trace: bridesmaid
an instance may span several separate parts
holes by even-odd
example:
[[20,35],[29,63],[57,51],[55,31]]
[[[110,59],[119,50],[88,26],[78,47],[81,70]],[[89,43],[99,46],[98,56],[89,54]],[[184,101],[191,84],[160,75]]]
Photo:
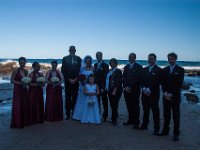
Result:
[[20,57],[19,60],[19,65],[20,67],[14,70],[11,76],[11,83],[14,84],[13,96],[12,107],[11,125],[9,126],[12,128],[22,128],[29,125],[29,106],[28,101],[27,86],[21,81],[24,76],[25,78],[28,74],[28,70],[24,69],[26,62],[26,58],[24,57]]
[[[63,119],[63,107],[62,90],[61,83],[63,82],[64,78],[62,74],[58,69],[57,71],[57,61],[51,61],[52,69],[47,72],[46,77],[47,84],[46,91],[46,97],[45,114],[45,120],[48,121],[52,122],[57,121],[62,121]],[[55,80],[55,78],[60,79],[56,82],[53,82],[53,77]]]
[[40,71],[40,64],[37,62],[35,62],[32,64],[33,72],[30,73],[29,76],[31,78],[31,82],[29,86],[28,93],[29,98],[30,116],[30,123],[32,124],[39,123],[43,123],[44,121],[44,104],[43,93],[43,89],[42,87],[44,86],[45,82],[42,83],[41,81],[39,82],[36,80],[40,78],[40,77],[44,77],[44,75],[38,71]]

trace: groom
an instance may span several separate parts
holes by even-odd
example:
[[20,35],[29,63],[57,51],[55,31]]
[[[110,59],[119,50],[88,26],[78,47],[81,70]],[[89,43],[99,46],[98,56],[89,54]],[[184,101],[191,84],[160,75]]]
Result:
[[73,112],[77,97],[78,93],[79,84],[77,80],[77,76],[79,75],[81,64],[81,59],[80,57],[75,55],[76,51],[76,50],[75,46],[70,46],[69,49],[69,55],[64,57],[63,56],[62,63],[61,72],[63,73],[65,81],[65,95],[66,99],[65,99],[66,117],[67,115],[66,119],[67,121],[70,117],[70,112],[72,109],[72,113]]
[[107,75],[109,71],[109,66],[106,62],[102,60],[103,55],[102,52],[98,51],[96,54],[97,63],[94,64],[94,72],[95,78],[100,90],[100,95],[98,97],[99,107],[101,108],[100,102],[100,98],[102,98],[103,106],[104,110],[103,115],[103,122],[106,122],[106,120],[108,116],[108,103],[107,92],[105,91],[106,79]]

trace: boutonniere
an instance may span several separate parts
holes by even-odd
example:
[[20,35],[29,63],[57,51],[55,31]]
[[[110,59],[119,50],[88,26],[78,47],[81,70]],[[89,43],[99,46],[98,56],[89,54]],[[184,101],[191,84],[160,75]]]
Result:
[[174,74],[176,75],[180,74],[176,72]]
[[157,74],[153,72],[152,71],[152,75],[155,76]]
[[137,70],[133,69],[131,70],[134,72]]
[[77,61],[73,62],[76,64],[77,64]]

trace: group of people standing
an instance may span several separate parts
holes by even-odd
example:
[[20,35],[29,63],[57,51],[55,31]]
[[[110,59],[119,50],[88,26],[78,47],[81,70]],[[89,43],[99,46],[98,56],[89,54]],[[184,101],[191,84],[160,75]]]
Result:
[[[88,55],[82,60],[79,56],[75,55],[76,51],[75,46],[69,46],[69,56],[63,57],[61,71],[57,70],[57,62],[52,60],[52,69],[47,73],[45,77],[47,81],[45,112],[43,107],[44,103],[42,93],[42,86],[37,84],[36,79],[39,77],[43,76],[39,71],[39,63],[33,64],[34,71],[28,75],[28,73],[24,68],[26,60],[23,57],[19,59],[20,68],[13,72],[10,82],[14,83],[14,90],[12,116],[11,127],[22,127],[29,124],[29,123],[42,122],[46,119],[48,121],[56,121],[63,120],[63,107],[61,83],[64,81],[65,89],[65,96],[66,120],[71,118],[78,120],[82,123],[90,123],[99,124],[102,122],[106,122],[108,117],[108,100],[110,103],[112,114],[111,119],[114,126],[117,124],[118,112],[118,104],[123,92],[128,112],[128,120],[122,124],[125,125],[133,125],[133,129],[141,130],[148,129],[150,109],[152,111],[154,123],[154,135],[163,136],[169,134],[169,126],[171,118],[171,112],[173,113],[174,129],[173,140],[178,141],[180,132],[179,128],[180,124],[180,107],[181,97],[180,92],[184,77],[184,69],[176,64],[177,56],[174,52],[167,55],[169,64],[170,65],[162,69],[156,64],[156,55],[152,53],[148,55],[148,66],[143,68],[141,65],[136,62],[136,54],[134,53],[129,54],[129,63],[123,68],[123,72],[117,67],[118,63],[117,59],[113,58],[109,60],[109,65],[102,59],[103,55],[100,51],[96,53],[97,62],[93,65],[93,61],[92,57]],[[159,108],[160,90],[162,86],[163,97],[164,123],[163,131],[159,132],[160,128],[160,112]],[[28,76],[32,79],[28,89],[21,81],[22,76]],[[140,124],[140,100],[142,101],[143,109],[143,120]],[[52,77],[59,77],[59,82],[54,85],[51,80]],[[101,110],[101,102],[103,105],[103,110]]]
[[[40,65],[37,61],[32,64],[33,71],[30,73],[25,69],[26,59],[25,57],[19,57],[19,65],[20,67],[14,70],[11,76],[11,81],[14,85],[12,108],[11,128],[23,128],[23,127],[38,123],[43,123],[44,120],[53,122],[54,121],[59,121],[63,120],[63,107],[62,90],[61,83],[63,82],[64,78],[61,72],[57,68],[57,61],[52,61],[51,63],[52,67],[47,73],[45,77],[40,71]],[[47,83],[46,90],[46,102],[44,107],[43,87],[45,86],[45,83]],[[59,79],[59,81],[55,83],[52,82],[50,78],[55,77]],[[36,80],[39,78],[44,78],[43,82]],[[27,83],[27,78],[31,80]],[[23,81],[24,78],[26,81]]]

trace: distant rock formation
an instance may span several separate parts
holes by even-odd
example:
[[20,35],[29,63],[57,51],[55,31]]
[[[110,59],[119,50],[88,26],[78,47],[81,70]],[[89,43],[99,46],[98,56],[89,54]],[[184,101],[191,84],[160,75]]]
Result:
[[182,90],[189,90],[191,85],[192,85],[192,83],[184,82],[182,86]]
[[0,64],[0,74],[7,74],[11,73],[14,69],[15,67],[16,69],[16,64],[18,63],[15,62],[9,62],[5,64]]

